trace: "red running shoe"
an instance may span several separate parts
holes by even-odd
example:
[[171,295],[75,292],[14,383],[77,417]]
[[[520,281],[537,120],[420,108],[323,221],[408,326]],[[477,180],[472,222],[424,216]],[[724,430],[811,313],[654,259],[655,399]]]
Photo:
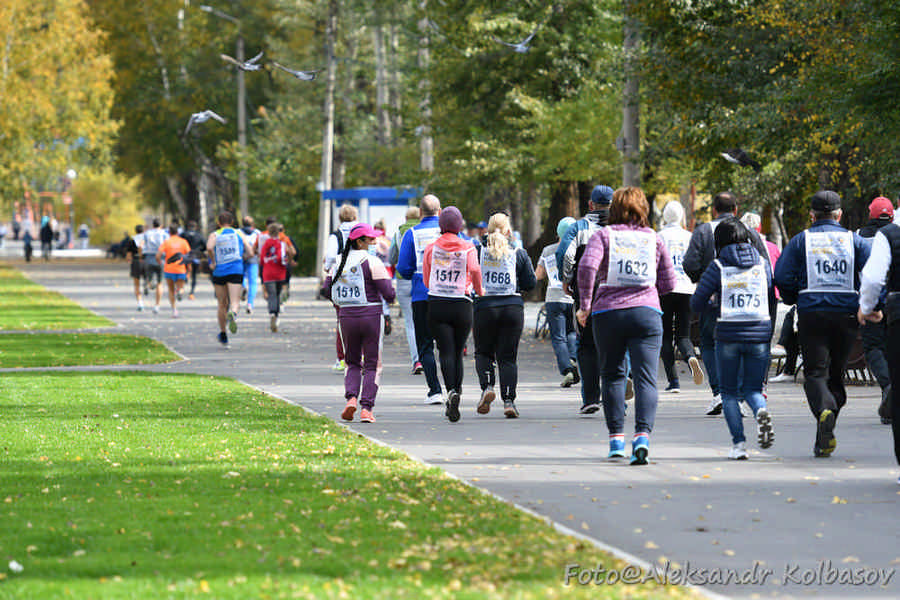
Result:
[[353,416],[357,408],[357,397],[352,397],[348,399],[345,407],[341,414],[341,418],[346,421],[353,421]]

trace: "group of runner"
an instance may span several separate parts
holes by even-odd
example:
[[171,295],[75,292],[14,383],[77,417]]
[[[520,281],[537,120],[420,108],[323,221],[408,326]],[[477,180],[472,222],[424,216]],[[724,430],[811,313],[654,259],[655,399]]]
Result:
[[[581,219],[563,218],[557,225],[560,241],[543,249],[535,271],[525,251],[515,248],[507,214],[493,214],[482,239],[468,239],[460,210],[441,206],[437,196],[425,195],[418,210],[410,209],[385,258],[378,250],[383,232],[357,221],[355,209],[346,205],[326,259],[323,294],[334,302],[338,314],[337,367],[345,371],[345,419],[350,421],[359,405],[365,421],[373,422],[385,326],[384,305],[398,298],[405,319],[413,372],[425,373],[427,404],[442,404],[448,421],[459,421],[464,375],[463,354],[468,334],[473,333],[479,393],[475,412],[486,415],[499,392],[505,417],[516,418],[517,352],[524,318],[522,294],[534,289],[537,279],[548,279],[546,310],[562,387],[581,382],[582,415],[603,409],[609,435],[609,458],[625,458],[625,399],[634,395],[634,417],[630,463],[647,464],[658,399],[657,364],[662,357],[669,393],[681,390],[675,363],[677,351],[698,386],[708,379],[712,395],[707,415],[723,414],[732,440],[729,459],[748,459],[742,416],[754,416],[760,448],[772,447],[775,433],[765,391],[778,298],[795,305],[807,400],[815,421],[813,456],[828,457],[836,450],[835,424],[847,397],[842,375],[860,323],[880,322],[880,304],[900,303],[900,228],[893,224],[867,239],[842,227],[840,196],[828,190],[814,194],[810,204],[811,227],[794,237],[781,252],[759,233],[761,218],[750,212],[739,219],[736,196],[724,191],[713,198],[713,220],[687,232],[681,204],[671,202],[663,209],[663,226],[658,233],[649,227],[649,203],[640,188],[598,186],[592,191],[588,214]],[[701,356],[707,372],[705,377],[690,337],[690,314],[699,314]],[[887,325],[886,352],[890,372],[900,377],[900,354],[892,353],[891,322]],[[891,413],[891,395],[887,393],[880,413]],[[391,287],[390,266],[396,266],[397,292]],[[874,243],[879,260],[866,262]]]
[[166,281],[173,319],[179,316],[177,304],[181,299],[190,274],[189,299],[194,300],[197,276],[203,262],[207,260],[218,305],[217,318],[220,330],[218,340],[224,346],[228,346],[228,332],[237,332],[237,318],[241,301],[246,301],[246,313],[252,314],[260,277],[264,287],[272,332],[277,332],[282,305],[288,296],[291,262],[296,254],[296,247],[273,216],[267,219],[265,231],[256,230],[252,217],[245,217],[241,229],[235,228],[235,218],[230,212],[224,211],[217,216],[217,229],[205,240],[198,230],[196,222],[190,220],[183,229],[176,222],[163,230],[159,218],[154,218],[150,229],[145,230],[143,225],[138,225],[126,248],[138,311],[144,311],[143,297],[153,291],[155,295],[154,313],[159,314],[162,295],[162,281]]

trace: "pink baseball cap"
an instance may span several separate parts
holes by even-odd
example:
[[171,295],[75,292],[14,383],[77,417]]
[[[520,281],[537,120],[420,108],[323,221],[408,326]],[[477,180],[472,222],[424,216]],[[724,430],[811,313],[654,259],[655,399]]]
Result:
[[377,238],[378,236],[373,227],[365,223],[360,223],[352,228],[348,236],[349,240],[356,240],[363,237]]

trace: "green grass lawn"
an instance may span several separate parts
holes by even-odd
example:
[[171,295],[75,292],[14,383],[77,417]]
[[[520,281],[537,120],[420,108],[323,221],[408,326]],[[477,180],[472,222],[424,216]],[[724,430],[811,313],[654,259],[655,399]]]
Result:
[[14,268],[0,264],[0,330],[54,330],[113,326],[114,323],[87,310],[58,293],[49,291],[43,287],[30,281]]
[[83,365],[130,365],[163,363],[177,360],[180,358],[156,340],[134,335],[79,333],[10,333],[0,335],[0,368],[15,368]]
[[[687,597],[685,590],[652,585],[562,586],[566,564],[622,566],[588,544],[559,534],[548,525],[390,449],[374,444],[332,422],[228,380],[203,376],[58,372],[5,374],[0,381],[0,598],[20,600],[58,598],[368,598],[592,598]],[[19,574],[5,568],[12,559],[25,567]]]

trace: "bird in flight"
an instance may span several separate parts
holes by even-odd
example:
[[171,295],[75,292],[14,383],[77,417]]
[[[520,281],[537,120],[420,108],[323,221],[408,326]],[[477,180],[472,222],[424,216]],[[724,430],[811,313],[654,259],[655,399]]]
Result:
[[244,71],[256,71],[262,68],[261,64],[258,63],[265,53],[261,52],[245,62],[241,62],[228,55],[224,54],[219,55],[221,59],[234,65]]
[[206,122],[211,118],[224,124],[226,120],[212,110],[205,110],[205,111],[193,113],[190,118],[184,133],[186,136],[194,125]]
[[537,30],[535,30],[526,38],[520,42],[516,43],[510,43],[503,41],[493,35],[492,37],[495,41],[501,44],[512,48],[515,52],[520,53],[526,53],[529,49],[529,44],[536,34]]
[[306,81],[314,81],[320,69],[307,71],[290,69],[272,60],[272,65],[281,70],[288,73],[301,80]]
[[736,148],[720,153],[720,155],[727,161],[740,166],[751,166],[755,171],[759,172],[762,168],[760,163],[751,158],[745,151],[740,148]]

